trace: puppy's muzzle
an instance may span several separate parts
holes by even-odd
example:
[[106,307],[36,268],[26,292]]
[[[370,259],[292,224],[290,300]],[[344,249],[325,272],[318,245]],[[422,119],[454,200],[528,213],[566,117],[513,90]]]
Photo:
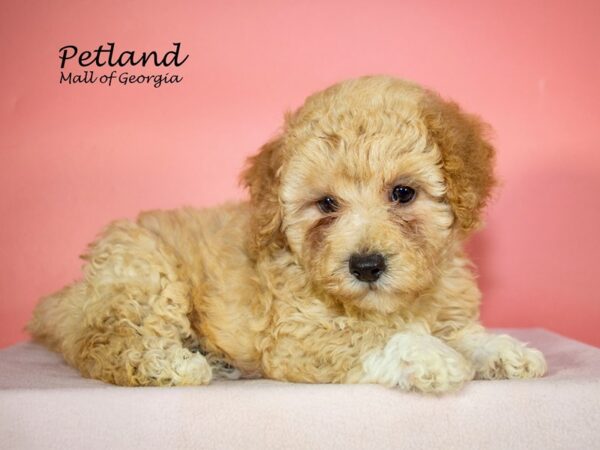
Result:
[[370,254],[353,254],[349,260],[349,270],[352,275],[359,280],[365,282],[376,282],[386,270],[386,264],[384,256],[379,253],[372,253]]

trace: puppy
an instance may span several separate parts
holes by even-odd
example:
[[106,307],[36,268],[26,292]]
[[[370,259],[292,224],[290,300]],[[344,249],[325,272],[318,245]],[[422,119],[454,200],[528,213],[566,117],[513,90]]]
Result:
[[206,210],[184,209],[143,213],[134,221],[121,220],[110,224],[86,252],[83,279],[40,301],[27,328],[36,339],[57,351],[85,376],[125,386],[202,385],[217,377],[259,377],[309,383],[377,383],[406,390],[439,393],[455,390],[471,379],[527,378],[542,376],[547,366],[541,353],[508,336],[488,334],[478,321],[480,295],[462,242],[480,225],[482,212],[494,184],[493,169],[494,150],[486,138],[486,127],[480,120],[418,85],[387,77],[366,77],[340,83],[309,97],[300,109],[286,116],[282,132],[251,158],[241,180],[250,192],[250,201]]

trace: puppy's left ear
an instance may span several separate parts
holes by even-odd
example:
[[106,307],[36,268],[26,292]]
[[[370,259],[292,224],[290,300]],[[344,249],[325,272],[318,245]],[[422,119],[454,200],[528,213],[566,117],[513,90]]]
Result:
[[247,167],[241,175],[241,182],[250,192],[250,202],[252,210],[250,222],[251,232],[251,250],[256,254],[262,251],[283,248],[285,244],[284,234],[281,229],[282,223],[282,211],[279,197],[281,169],[283,158],[283,137],[279,136],[263,146],[259,153],[247,159]]
[[455,217],[455,225],[466,235],[480,226],[482,213],[496,183],[493,171],[495,151],[488,138],[491,128],[478,117],[464,112],[456,103],[444,100],[433,92],[429,92],[423,101],[424,118],[431,138],[437,145],[441,152],[443,168],[447,190],[446,196],[453,210]]

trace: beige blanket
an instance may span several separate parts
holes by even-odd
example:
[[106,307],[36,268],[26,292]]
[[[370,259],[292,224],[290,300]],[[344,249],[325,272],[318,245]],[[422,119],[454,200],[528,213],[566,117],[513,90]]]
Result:
[[183,448],[216,449],[384,449],[388,448],[495,449],[600,449],[600,350],[542,330],[503,330],[540,348],[549,360],[549,374],[543,379],[528,381],[474,381],[459,393],[439,398],[407,393],[374,385],[303,385],[262,380],[246,381],[220,381],[205,387],[177,388],[121,388],[82,378],[56,355],[33,343],[25,343],[0,351],[0,448],[81,449]]

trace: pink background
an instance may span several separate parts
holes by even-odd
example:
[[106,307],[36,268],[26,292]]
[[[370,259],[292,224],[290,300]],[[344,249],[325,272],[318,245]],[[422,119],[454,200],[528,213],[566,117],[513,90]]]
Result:
[[[37,299],[78,277],[81,263],[77,257],[102,226],[114,218],[134,216],[141,209],[214,204],[244,195],[237,186],[237,175],[246,156],[254,152],[280,126],[283,110],[298,106],[307,94],[345,78],[380,72],[413,79],[434,88],[483,116],[496,130],[498,169],[503,185],[489,211],[488,226],[470,245],[479,267],[484,294],[483,319],[488,326],[541,326],[600,346],[600,232],[600,63],[600,1],[555,1],[473,2],[420,0],[411,2],[381,1],[314,1],[171,2],[113,1],[13,1],[0,5],[1,85],[0,122],[0,347],[27,338],[22,329]],[[156,88],[149,86],[59,85],[58,48],[69,43],[90,49],[112,40],[122,49],[167,51],[176,40],[191,57],[180,70],[184,83]],[[162,73],[164,69],[145,68],[142,73]]]

